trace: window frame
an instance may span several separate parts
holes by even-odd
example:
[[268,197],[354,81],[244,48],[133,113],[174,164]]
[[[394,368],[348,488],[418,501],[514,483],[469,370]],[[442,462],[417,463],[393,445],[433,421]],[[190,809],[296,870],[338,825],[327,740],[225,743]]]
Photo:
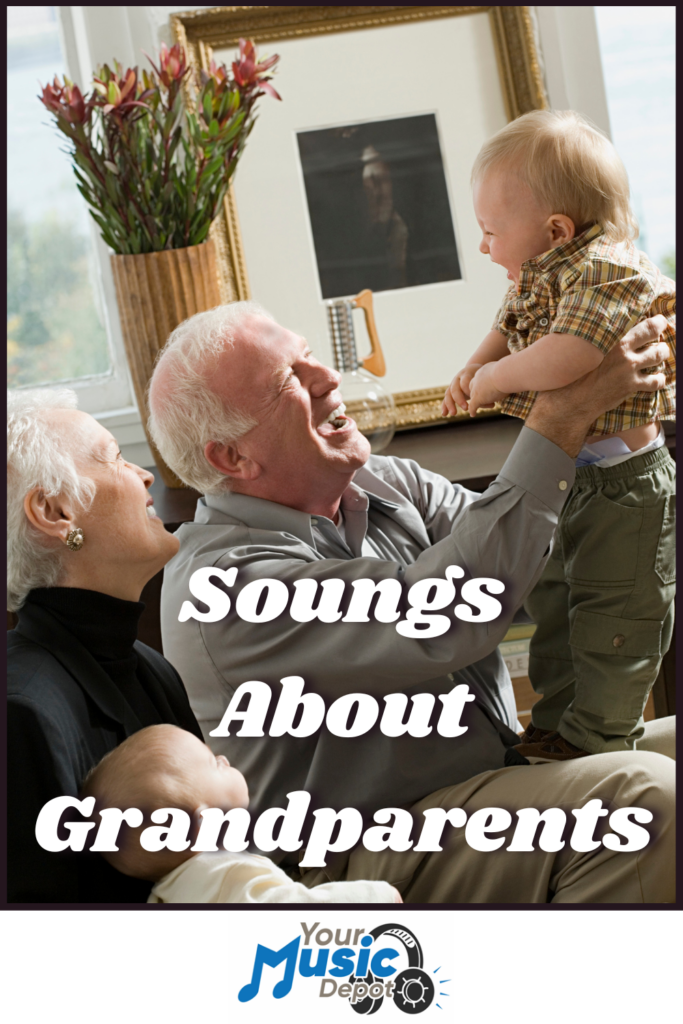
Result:
[[[112,367],[106,374],[48,382],[38,385],[22,385],[17,390],[68,386],[78,394],[78,407],[108,425],[124,424],[132,442],[144,441],[144,433],[129,374],[118,314],[118,310],[108,248],[101,238],[94,222],[88,217],[93,265],[93,285],[97,290]],[[80,84],[91,81],[91,63],[82,7],[56,6],[58,30],[68,76]]]

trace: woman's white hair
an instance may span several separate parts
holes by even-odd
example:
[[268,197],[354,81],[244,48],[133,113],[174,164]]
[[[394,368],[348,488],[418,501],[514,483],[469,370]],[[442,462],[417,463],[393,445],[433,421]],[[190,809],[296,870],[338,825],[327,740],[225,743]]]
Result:
[[211,440],[224,445],[233,443],[258,424],[254,418],[234,408],[226,408],[224,401],[211,390],[211,379],[217,359],[226,347],[233,344],[236,332],[247,319],[253,316],[261,316],[273,320],[271,315],[255,302],[239,301],[196,314],[182,323],[173,331],[159,356],[150,385],[149,396],[150,417],[148,423],[149,432],[163,459],[184,483],[203,493],[216,494],[229,488],[230,478],[216,470],[207,460],[204,453],[205,446]]
[[76,409],[77,395],[69,389],[8,391],[7,528],[8,610],[15,611],[23,605],[29,592],[35,588],[56,586],[62,577],[65,546],[52,544],[28,521],[24,509],[24,497],[35,487],[40,487],[46,496],[64,495],[75,507],[86,508],[92,501],[95,491],[94,481],[79,476],[70,446],[70,438],[56,431],[45,413],[55,409]]

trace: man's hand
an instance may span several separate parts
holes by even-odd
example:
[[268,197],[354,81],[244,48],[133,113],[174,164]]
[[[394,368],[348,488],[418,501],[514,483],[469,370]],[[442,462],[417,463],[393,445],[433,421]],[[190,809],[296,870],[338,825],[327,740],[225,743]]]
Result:
[[492,379],[492,375],[496,362],[489,362],[480,368],[473,377],[470,386],[470,393],[469,410],[470,416],[475,416],[478,408],[491,408],[495,403],[505,398],[506,394],[497,389]]
[[551,440],[573,458],[579,453],[591,424],[605,412],[616,407],[637,391],[654,392],[665,385],[664,371],[647,372],[658,366],[669,356],[669,347],[658,340],[668,325],[665,318],[658,315],[638,324],[616,345],[597,368],[566,387],[539,393],[525,425]]
[[477,363],[470,363],[456,374],[446,392],[443,400],[441,414],[442,416],[457,415],[457,407],[460,407],[463,411],[467,411],[471,382],[474,376],[483,364]]

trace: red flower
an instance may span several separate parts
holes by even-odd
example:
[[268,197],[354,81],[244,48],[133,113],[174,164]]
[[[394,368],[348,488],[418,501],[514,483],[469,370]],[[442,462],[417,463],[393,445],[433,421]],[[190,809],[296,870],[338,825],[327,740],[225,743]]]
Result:
[[93,102],[98,106],[102,107],[103,113],[107,114],[113,111],[121,115],[129,114],[136,107],[148,109],[143,101],[149,96],[149,89],[141,93],[138,87],[137,68],[129,69],[122,75],[121,65],[116,64],[117,73],[113,73],[107,65],[100,69],[100,77],[94,77],[94,85]]
[[203,70],[201,72],[201,80],[203,84],[211,78],[215,80],[218,85],[224,86],[228,81],[227,71],[225,65],[217,66],[215,61],[212,58],[210,65],[209,73]]
[[255,87],[279,100],[282,99],[275,90],[263,76],[278,62],[280,56],[276,55],[259,62],[256,61],[256,53],[253,41],[240,39],[239,43],[240,49],[240,61],[232,63],[233,74],[236,82],[243,90]]
[[180,45],[176,44],[169,50],[166,44],[162,43],[159,58],[160,69],[155,66],[149,55],[145,53],[162,84],[168,89],[172,83],[180,81],[188,70],[185,53]]
[[92,107],[90,102],[86,103],[78,87],[65,77],[63,85],[59,83],[56,75],[53,84],[42,87],[42,94],[39,98],[48,110],[64,118],[71,123],[83,124],[89,119]]

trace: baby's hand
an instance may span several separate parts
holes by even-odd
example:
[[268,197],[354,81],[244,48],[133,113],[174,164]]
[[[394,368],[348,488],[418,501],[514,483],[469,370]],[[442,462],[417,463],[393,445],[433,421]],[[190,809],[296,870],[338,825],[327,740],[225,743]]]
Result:
[[496,362],[489,362],[476,371],[470,385],[470,393],[469,410],[470,416],[474,416],[479,408],[492,408],[495,403],[505,398],[506,394],[498,390],[491,379]]
[[457,407],[460,407],[463,411],[467,411],[471,382],[475,374],[482,365],[473,363],[468,365],[456,374],[446,392],[442,405],[441,416],[457,415]]

